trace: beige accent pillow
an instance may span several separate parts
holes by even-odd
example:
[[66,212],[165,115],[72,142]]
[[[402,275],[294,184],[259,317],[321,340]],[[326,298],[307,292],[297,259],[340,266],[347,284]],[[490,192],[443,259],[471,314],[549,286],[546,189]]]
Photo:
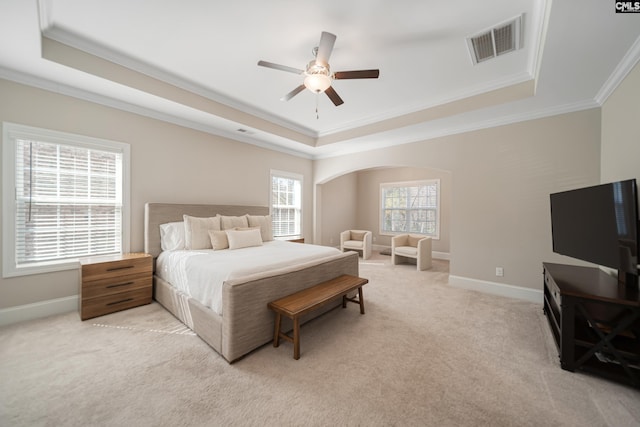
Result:
[[272,219],[271,215],[261,216],[247,215],[248,221],[250,227],[254,227],[258,226],[261,230],[261,237],[263,242],[273,240],[272,223]]
[[350,235],[351,239],[351,240],[362,241],[363,241],[366,234],[366,232],[364,231],[351,231]]
[[206,249],[212,249],[211,240],[208,233],[209,230],[220,230],[220,219],[216,217],[202,218],[183,215],[185,226],[185,249],[189,250]]
[[225,230],[228,239],[229,245],[230,250],[256,246],[261,246],[262,242],[260,230],[256,228],[255,229],[243,230]]
[[218,218],[220,218],[221,224],[221,230],[229,230],[240,227],[241,228],[248,228],[249,226],[247,215],[239,216],[228,216],[218,215]]
[[226,232],[224,231],[213,230],[209,230],[209,234],[212,246],[214,250],[221,250],[229,248],[229,244]]

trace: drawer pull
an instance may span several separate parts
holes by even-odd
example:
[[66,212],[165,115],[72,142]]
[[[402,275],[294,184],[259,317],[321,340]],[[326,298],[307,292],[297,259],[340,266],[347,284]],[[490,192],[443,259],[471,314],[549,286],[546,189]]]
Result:
[[129,282],[117,284],[109,285],[105,288],[113,288],[125,286],[131,285],[135,282],[131,281],[129,281]]
[[132,298],[128,298],[126,299],[114,302],[108,303],[105,305],[110,306],[115,305],[131,301],[134,299]]
[[133,264],[128,266],[118,267],[109,268],[105,271],[112,272],[110,271],[115,271],[127,269],[134,268]]

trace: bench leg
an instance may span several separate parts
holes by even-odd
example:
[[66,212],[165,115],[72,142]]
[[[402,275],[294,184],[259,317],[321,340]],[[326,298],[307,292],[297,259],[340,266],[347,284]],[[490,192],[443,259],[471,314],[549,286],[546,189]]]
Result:
[[293,321],[293,333],[294,355],[294,359],[297,360],[300,358],[300,330],[299,317],[296,316]]
[[342,300],[342,308],[346,308],[347,304],[347,295],[343,295]]
[[273,346],[278,348],[279,344],[280,333],[281,323],[281,314],[276,312],[275,316],[274,337]]
[[359,298],[360,312],[361,314],[365,314],[364,302],[363,297],[363,292],[362,287],[360,287],[358,288]]

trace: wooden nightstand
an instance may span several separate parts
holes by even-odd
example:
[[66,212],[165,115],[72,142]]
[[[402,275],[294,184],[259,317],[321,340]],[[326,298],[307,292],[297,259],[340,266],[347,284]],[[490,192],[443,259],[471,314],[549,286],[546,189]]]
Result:
[[131,253],[84,258],[80,260],[80,291],[79,306],[80,316],[83,320],[138,306],[151,303],[152,299],[152,255],[141,253]]

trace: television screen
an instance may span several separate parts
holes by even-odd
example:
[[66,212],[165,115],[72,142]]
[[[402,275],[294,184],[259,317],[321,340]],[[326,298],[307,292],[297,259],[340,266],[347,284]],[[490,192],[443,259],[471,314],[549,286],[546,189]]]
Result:
[[638,209],[636,179],[600,185],[552,194],[550,195],[551,209],[553,252],[565,255],[633,274],[637,274],[638,256]]

